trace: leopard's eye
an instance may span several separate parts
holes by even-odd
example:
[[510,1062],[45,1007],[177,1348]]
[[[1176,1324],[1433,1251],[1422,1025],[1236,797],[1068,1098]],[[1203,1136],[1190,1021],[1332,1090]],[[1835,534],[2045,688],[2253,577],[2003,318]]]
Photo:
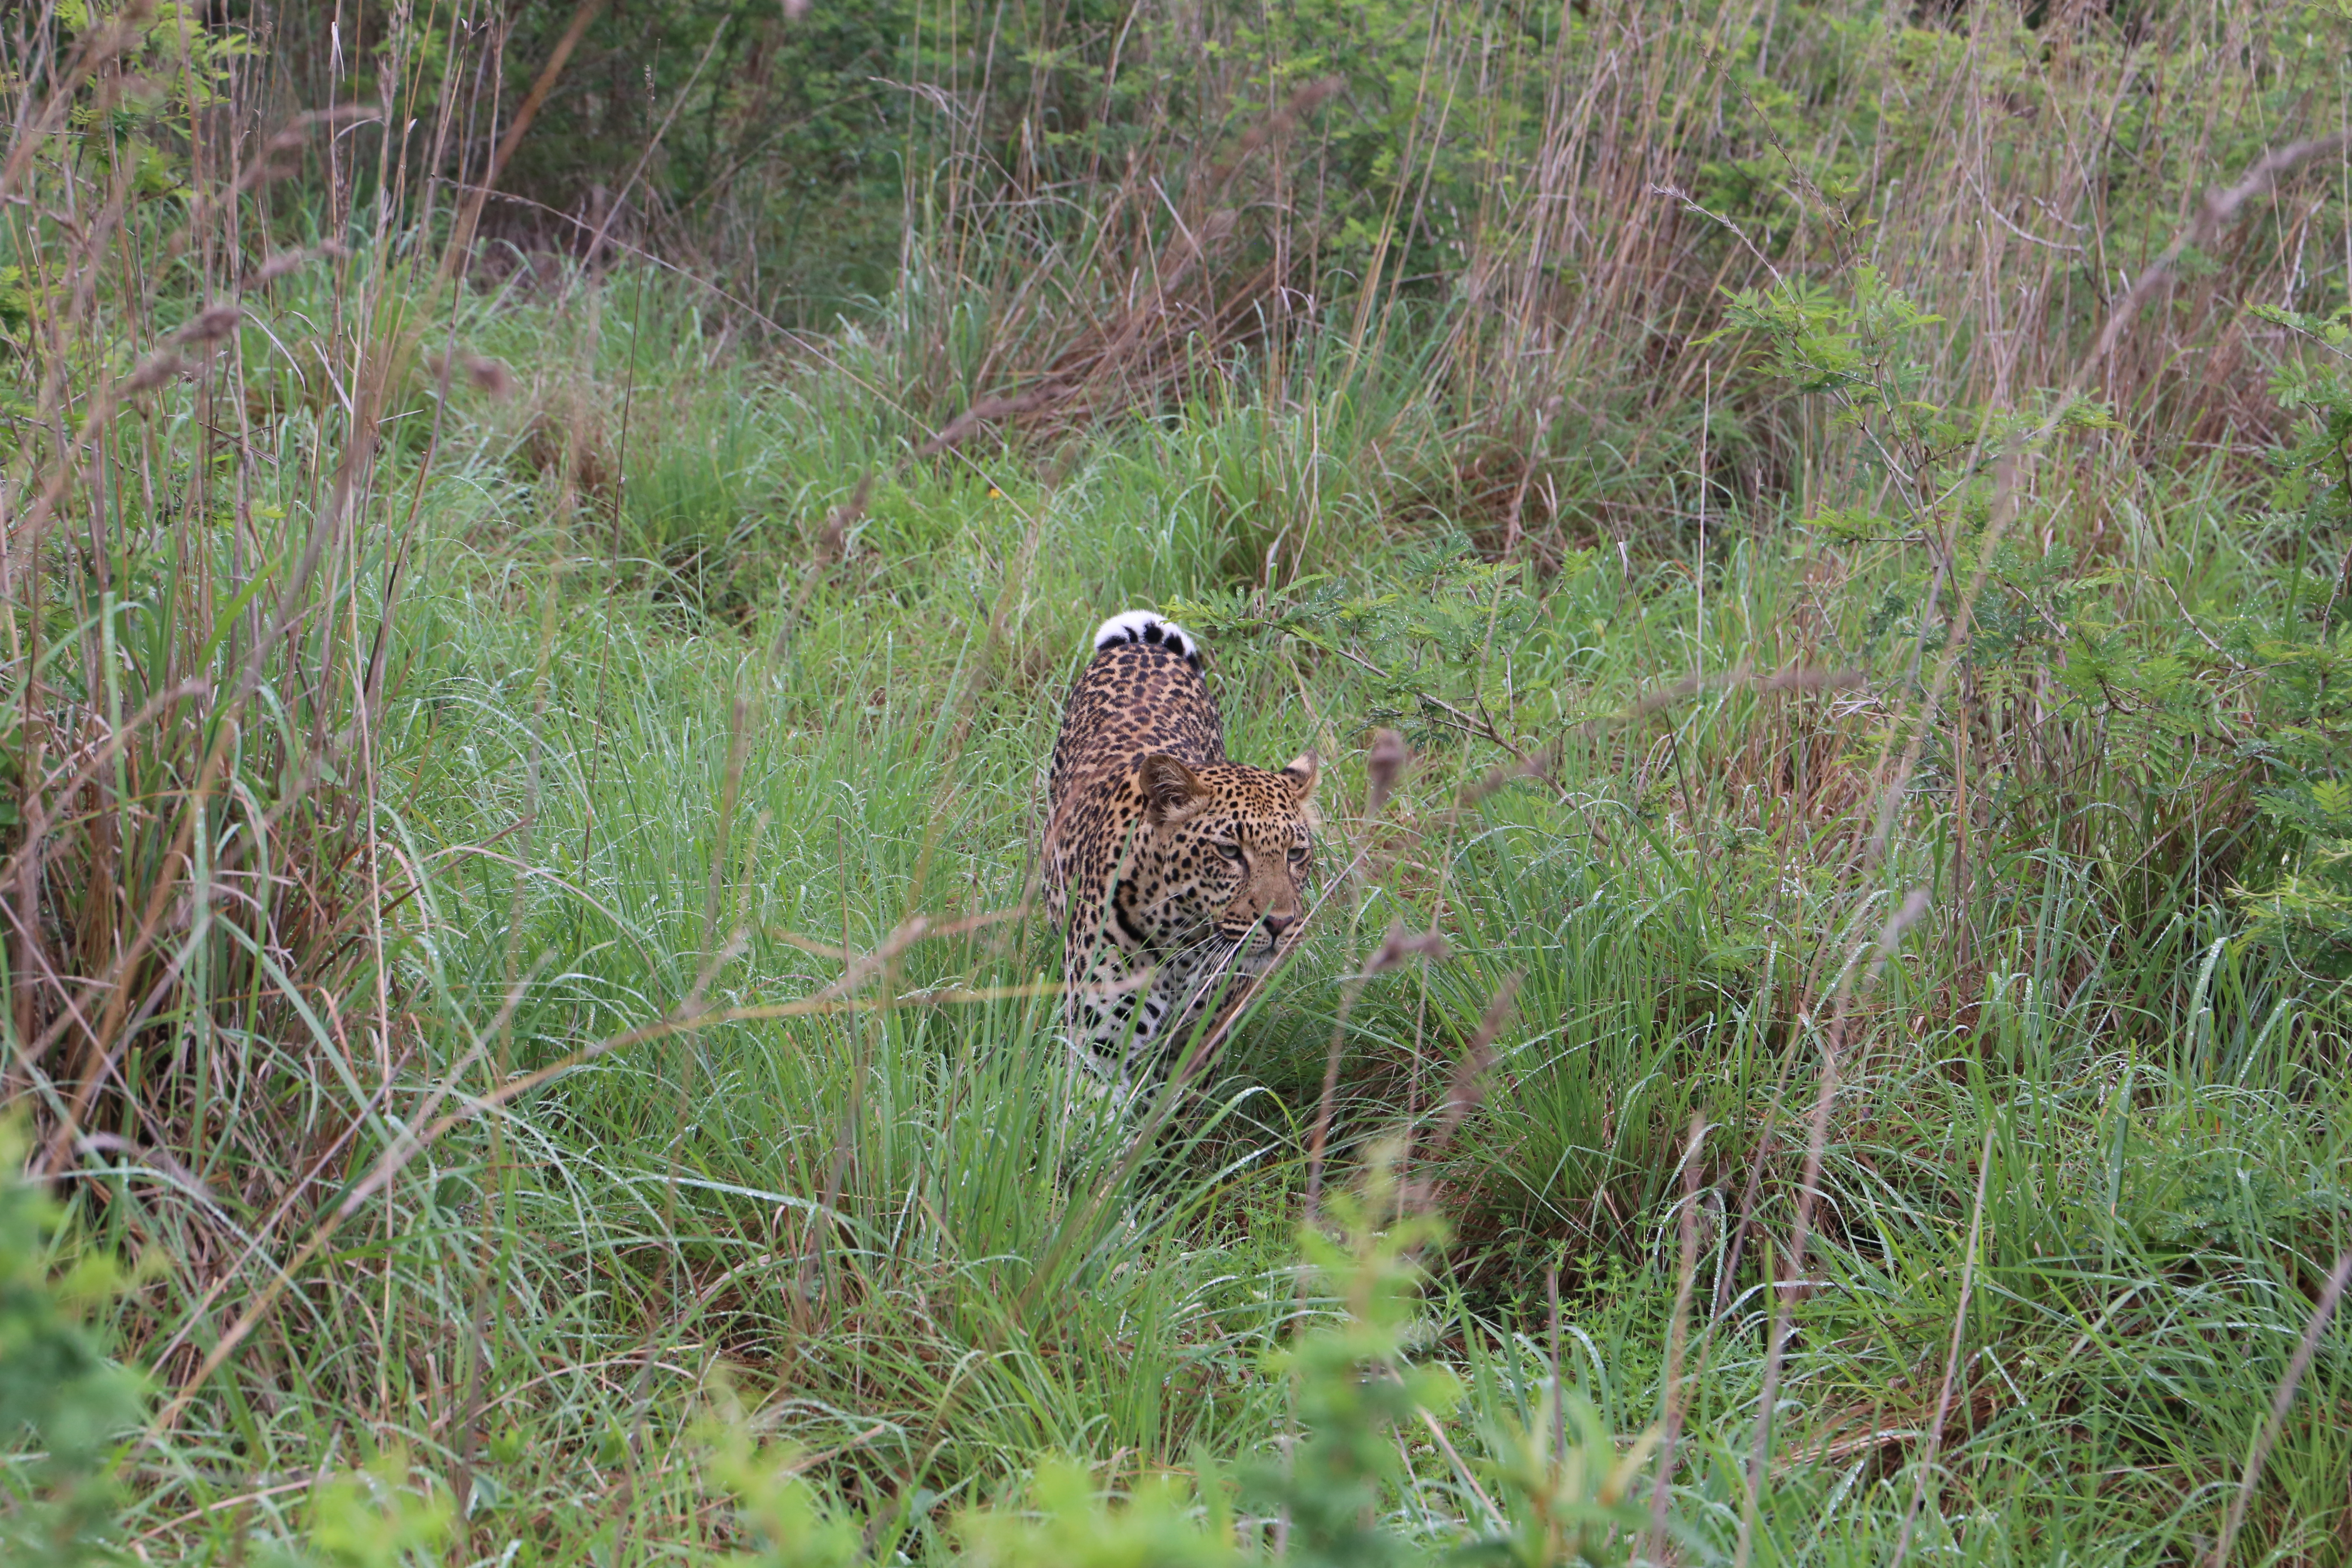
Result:
[[1217,853],[1227,861],[1236,864],[1240,864],[1244,858],[1242,848],[1236,844],[1220,842],[1214,845]]
[[1309,852],[1307,847],[1293,847],[1288,855],[1289,863],[1294,867],[1302,866],[1307,861]]

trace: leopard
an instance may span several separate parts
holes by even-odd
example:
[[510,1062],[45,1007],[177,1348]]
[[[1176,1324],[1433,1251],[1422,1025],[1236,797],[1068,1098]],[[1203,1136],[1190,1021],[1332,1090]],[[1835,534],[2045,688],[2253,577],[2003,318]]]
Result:
[[1213,1004],[1273,966],[1297,944],[1307,915],[1316,828],[1313,797],[1320,768],[1311,749],[1274,771],[1228,759],[1219,707],[1208,686],[1200,638],[1150,610],[1129,610],[1102,621],[1067,701],[1051,761],[1042,859],[1048,917],[1065,937],[1064,1022],[1074,1066],[1122,1097],[1158,1068],[1169,1042],[1181,1040]]

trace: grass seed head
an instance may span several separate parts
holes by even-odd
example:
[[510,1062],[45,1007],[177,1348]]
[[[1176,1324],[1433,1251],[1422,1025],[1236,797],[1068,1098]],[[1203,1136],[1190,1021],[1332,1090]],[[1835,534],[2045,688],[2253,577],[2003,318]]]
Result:
[[183,344],[210,344],[225,339],[235,331],[244,312],[236,304],[222,302],[207,306],[174,335],[173,342]]
[[1376,816],[1391,795],[1410,759],[1407,744],[1400,732],[1388,727],[1376,730],[1367,758],[1369,790],[1367,816]]

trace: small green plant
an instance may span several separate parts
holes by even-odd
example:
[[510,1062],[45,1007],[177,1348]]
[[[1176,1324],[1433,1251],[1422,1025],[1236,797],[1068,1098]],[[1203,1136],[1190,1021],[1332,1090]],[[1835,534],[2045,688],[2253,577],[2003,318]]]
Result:
[[1265,1560],[1258,1552],[1244,1549],[1237,1538],[1233,1517],[1215,1489],[1187,1489],[1174,1477],[1147,1477],[1119,1503],[1104,1497],[1086,1467],[1064,1458],[1040,1467],[1031,1485],[1028,1509],[973,1510],[960,1521],[957,1532],[974,1563],[989,1568],[1213,1568]]
[[1609,1565],[1626,1563],[1648,1519],[1636,1488],[1660,1438],[1653,1429],[1621,1452],[1614,1436],[1591,1400],[1572,1391],[1547,1396],[1534,1421],[1523,1424],[1498,1415],[1483,1424],[1493,1481],[1506,1518],[1489,1535],[1455,1553],[1456,1562],[1507,1564],[1514,1568],[1556,1568],[1569,1564]]
[[118,1289],[122,1273],[110,1257],[88,1254],[59,1275],[53,1245],[60,1217],[57,1205],[22,1175],[24,1143],[13,1125],[0,1126],[0,1451],[12,1458],[0,1474],[0,1557],[23,1565],[61,1565],[113,1561],[118,1494],[114,1459],[119,1436],[140,1418],[140,1383],[135,1376],[110,1362],[89,1320],[90,1310]]
[[1439,1562],[1511,1564],[1515,1568],[1601,1567],[1627,1562],[1647,1517],[1634,1492],[1659,1438],[1653,1431],[1622,1449],[1591,1401],[1574,1392],[1548,1393],[1535,1420],[1522,1424],[1496,1413],[1478,1422],[1486,1489],[1473,1490],[1487,1505],[1485,1524],[1463,1542],[1414,1542],[1374,1521],[1407,1479],[1399,1436],[1427,1429],[1454,1456],[1443,1422],[1464,1402],[1465,1385],[1447,1366],[1409,1359],[1424,1329],[1423,1252],[1445,1244],[1449,1228],[1436,1215],[1412,1208],[1397,1177],[1404,1143],[1384,1139],[1370,1149],[1360,1187],[1331,1203],[1337,1237],[1308,1227],[1300,1234],[1305,1258],[1339,1293],[1347,1313],[1339,1323],[1306,1334],[1276,1362],[1293,1375],[1302,1435],[1286,1463],[1264,1461],[1244,1476],[1244,1497],[1290,1522],[1288,1563],[1302,1566]]
[[392,1449],[360,1469],[323,1480],[312,1496],[310,1522],[301,1548],[283,1551],[277,1559],[281,1568],[427,1568],[443,1561],[442,1549],[452,1534],[455,1515],[449,1498],[428,1480],[412,1475],[404,1453]]
[[1462,1398],[1462,1384],[1448,1369],[1406,1359],[1422,1316],[1420,1253],[1445,1238],[1445,1225],[1431,1214],[1401,1212],[1395,1168],[1402,1146],[1391,1141],[1373,1149],[1360,1193],[1337,1194],[1330,1206],[1339,1232],[1336,1239],[1309,1226],[1299,1233],[1306,1261],[1339,1290],[1346,1314],[1339,1323],[1307,1333],[1275,1358],[1275,1369],[1291,1376],[1301,1432],[1285,1456],[1260,1460],[1243,1474],[1244,1495],[1255,1507],[1289,1520],[1291,1560],[1301,1564],[1367,1564],[1409,1561],[1412,1554],[1405,1541],[1374,1521],[1403,1476],[1396,1433],[1451,1412]]
[[753,1540],[753,1548],[730,1560],[747,1568],[847,1568],[866,1556],[859,1522],[802,1477],[799,1457],[782,1446],[755,1447],[740,1410],[730,1402],[710,1427],[712,1471],[738,1500],[743,1528]]

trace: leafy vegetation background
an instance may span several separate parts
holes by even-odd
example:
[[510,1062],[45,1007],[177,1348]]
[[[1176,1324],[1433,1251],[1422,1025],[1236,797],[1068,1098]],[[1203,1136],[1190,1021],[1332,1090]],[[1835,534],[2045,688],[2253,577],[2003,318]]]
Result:
[[[9,1175],[0,1203],[0,1537],[11,1560],[508,1563],[659,1562],[2344,1563],[2352,1552],[2351,1082],[2352,25],[2337,5],[1774,3],[1343,5],[56,1],[0,16],[10,132],[0,166],[0,878]],[[1212,1058],[1127,1114],[1072,1090],[1055,1029],[1058,947],[1034,899],[1042,763],[1094,622],[1145,604],[1204,633],[1236,756],[1328,760],[1310,940]]]

